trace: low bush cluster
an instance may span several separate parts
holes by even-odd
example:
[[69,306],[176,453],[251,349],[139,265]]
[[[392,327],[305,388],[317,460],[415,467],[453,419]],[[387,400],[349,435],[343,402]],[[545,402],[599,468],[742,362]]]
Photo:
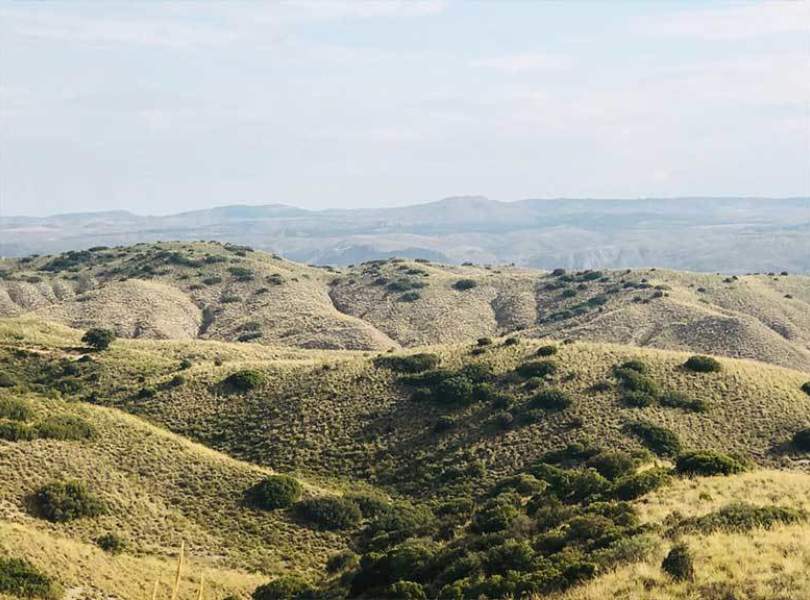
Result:
[[261,385],[264,380],[262,373],[254,370],[242,370],[233,373],[224,379],[222,383],[226,387],[239,392],[246,392],[254,389]]
[[681,450],[681,444],[677,435],[667,428],[644,421],[637,421],[625,424],[625,429],[630,433],[634,435],[648,448],[653,452],[661,456],[676,456]]
[[43,573],[27,560],[9,557],[0,557],[0,595],[8,595],[23,598],[40,598],[46,600],[54,600],[61,595],[61,590],[52,578]]
[[411,355],[386,355],[375,358],[373,362],[376,367],[385,368],[400,373],[417,373],[433,369],[438,366],[440,359],[437,355],[429,353],[419,353]]
[[697,476],[728,475],[744,472],[747,467],[743,462],[736,458],[719,452],[708,450],[687,452],[678,456],[676,460],[676,471],[682,475]]
[[684,367],[688,370],[695,372],[704,373],[718,372],[722,370],[722,366],[720,362],[713,358],[708,356],[698,355],[694,355],[687,360],[684,364]]
[[716,531],[729,532],[744,532],[759,528],[768,529],[778,524],[790,524],[808,521],[808,512],[798,509],[775,505],[756,506],[745,502],[736,502],[728,505],[716,511],[703,515],[685,519],[675,526],[670,533],[695,533],[708,534]]
[[246,498],[251,505],[264,510],[271,510],[287,508],[293,505],[300,497],[303,491],[302,485],[294,478],[284,475],[270,475],[246,491]]
[[296,513],[303,519],[324,530],[344,530],[356,527],[362,519],[363,515],[359,507],[350,499],[335,497],[319,497],[300,501],[295,506]]
[[88,491],[85,485],[79,482],[70,481],[68,482],[56,482],[48,484],[39,489],[33,497],[33,501],[37,515],[50,521],[59,523],[81,518],[95,517],[106,512],[105,506],[98,498]]

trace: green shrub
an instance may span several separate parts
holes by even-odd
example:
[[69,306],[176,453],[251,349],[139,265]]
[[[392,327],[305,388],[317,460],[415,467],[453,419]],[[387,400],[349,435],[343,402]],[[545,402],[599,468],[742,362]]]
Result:
[[55,581],[41,572],[27,560],[7,557],[0,557],[0,595],[8,595],[23,598],[40,598],[49,600],[57,598],[61,595],[61,591]]
[[720,475],[729,475],[742,472],[746,470],[746,466],[738,460],[722,453],[710,450],[688,452],[680,455],[676,458],[676,472],[686,475],[699,475],[703,476]]
[[397,299],[402,302],[415,302],[421,298],[421,293],[414,291],[404,292],[401,296]]
[[801,390],[805,393],[809,395],[810,395],[810,381],[808,381],[801,386]]
[[45,485],[37,491],[33,498],[38,515],[52,522],[64,522],[80,518],[97,516],[105,513],[105,507],[99,499],[90,493],[81,482],[69,481],[71,482],[56,482]]
[[95,430],[91,424],[82,418],[70,415],[55,415],[46,418],[35,426],[36,435],[41,438],[67,441],[72,440],[77,441],[91,439],[95,436]]
[[626,430],[639,438],[642,443],[648,448],[655,453],[662,456],[673,456],[677,454],[681,451],[681,445],[680,441],[675,433],[667,428],[643,421],[639,421],[626,424]]
[[649,369],[647,365],[642,361],[638,359],[632,359],[621,364],[617,369],[622,370],[627,369],[635,371],[640,374],[646,374]]
[[231,374],[223,380],[223,384],[227,387],[237,391],[244,392],[252,390],[259,386],[263,382],[264,378],[260,372],[253,370],[242,370]]
[[389,509],[391,505],[389,501],[381,496],[364,493],[354,493],[344,496],[345,499],[357,505],[361,512],[364,518],[373,518],[379,516]]
[[90,328],[80,340],[95,350],[99,351],[107,349],[116,338],[115,334],[112,330],[101,328]]
[[673,533],[694,533],[709,534],[717,531],[728,532],[744,532],[759,528],[767,529],[779,524],[792,524],[807,521],[809,515],[803,510],[775,505],[757,506],[742,502],[735,502],[713,512],[684,520],[673,529]]
[[15,421],[0,421],[0,440],[15,442],[20,441],[29,441],[35,439],[37,436],[34,428],[21,422]]
[[437,355],[428,353],[418,353],[420,354],[393,356],[382,356],[375,358],[373,362],[376,367],[384,368],[401,373],[417,373],[433,369],[438,366],[440,360]]
[[312,588],[306,580],[297,575],[284,575],[257,587],[252,594],[252,600],[306,600],[312,597]]
[[300,497],[303,491],[303,486],[294,478],[284,475],[270,475],[246,491],[246,497],[253,506],[266,510],[272,510],[286,508],[293,505]]
[[433,429],[434,432],[439,433],[445,432],[450,430],[456,427],[457,423],[455,418],[451,416],[441,416],[435,423]]
[[97,545],[103,550],[111,554],[120,554],[125,550],[128,544],[124,538],[114,533],[107,533],[96,540]]
[[558,353],[558,348],[554,345],[545,345],[538,348],[536,352],[536,356],[547,357],[552,356]]
[[228,272],[238,281],[250,281],[254,279],[254,274],[252,270],[248,268],[239,266],[228,267]]
[[798,431],[793,435],[792,440],[793,445],[798,449],[805,452],[810,452],[810,428],[806,428]]
[[557,372],[558,368],[556,363],[550,360],[544,360],[540,361],[533,361],[521,364],[517,367],[516,372],[521,376],[525,378],[536,377],[544,377],[553,375]]
[[478,285],[476,281],[471,279],[460,279],[453,284],[453,288],[458,291],[463,291],[475,288]]
[[655,403],[655,397],[644,391],[626,390],[621,394],[621,400],[624,405],[633,408],[642,408],[650,406]]
[[662,569],[675,579],[681,581],[690,580],[694,579],[694,570],[692,554],[686,544],[681,543],[673,547],[666,556],[661,565]]
[[721,371],[722,367],[721,363],[712,357],[700,355],[694,355],[687,360],[684,364],[684,367],[690,371],[703,373],[716,372]]
[[7,388],[14,387],[17,383],[13,377],[7,373],[3,372],[0,372],[0,388]]
[[475,512],[472,519],[471,530],[477,533],[491,533],[501,531],[509,527],[519,515],[519,512],[510,500],[499,497],[498,498],[488,501]]
[[0,398],[0,418],[16,421],[27,421],[33,414],[33,410],[30,402],[16,398]]
[[659,389],[656,383],[649,377],[640,373],[634,369],[624,368],[618,368],[614,370],[614,376],[618,379],[623,390],[643,393],[648,396],[655,398],[659,395]]
[[188,358],[185,358],[180,361],[178,369],[182,370],[190,369],[193,365],[192,361]]
[[343,530],[352,528],[358,525],[362,518],[362,513],[356,504],[347,499],[334,497],[321,497],[300,501],[295,505],[297,514],[302,518],[325,530]]
[[628,501],[636,499],[668,483],[670,479],[669,470],[661,468],[655,468],[639,472],[626,475],[622,477],[615,482],[614,493],[617,498],[624,501]]
[[708,405],[704,400],[690,397],[682,393],[675,391],[670,391],[664,393],[659,399],[660,404],[663,406],[680,409],[693,412],[706,412],[708,409]]
[[427,596],[422,586],[418,583],[411,581],[399,581],[387,587],[385,597],[394,600],[426,600]]
[[504,340],[503,345],[507,347],[512,346],[518,345],[520,343],[520,339],[516,337],[509,337]]
[[202,283],[206,285],[216,285],[222,283],[223,280],[222,277],[216,276],[211,276],[205,278],[201,280]]
[[488,337],[482,337],[477,340],[477,345],[480,347],[492,345],[493,341],[492,338]]
[[358,557],[354,552],[347,550],[332,555],[328,560],[326,564],[326,569],[330,574],[338,573],[353,569],[358,565],[359,561]]
[[543,390],[533,396],[529,401],[529,406],[532,408],[555,411],[562,411],[572,406],[573,401],[567,393],[562,390],[554,388]]
[[631,472],[635,469],[636,463],[635,459],[626,452],[605,450],[588,459],[585,464],[588,467],[593,468],[604,477],[612,481]]
[[466,377],[462,376],[454,376],[440,382],[436,388],[433,395],[434,400],[446,404],[451,404],[464,405],[472,403],[475,400],[473,383]]

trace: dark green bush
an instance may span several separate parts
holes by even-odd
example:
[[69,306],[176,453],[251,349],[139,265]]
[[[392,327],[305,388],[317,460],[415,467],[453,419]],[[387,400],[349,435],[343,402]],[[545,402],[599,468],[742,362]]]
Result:
[[451,416],[441,416],[435,423],[433,428],[434,432],[440,433],[448,431],[456,427],[457,423],[455,418]]
[[92,439],[95,434],[95,430],[91,424],[82,418],[70,415],[55,415],[46,418],[35,426],[36,436],[44,439],[69,440],[79,441],[82,440]]
[[105,507],[99,499],[90,493],[83,483],[72,481],[70,482],[56,482],[45,485],[37,491],[33,499],[38,515],[52,522],[64,522],[85,517],[94,517],[105,513]]
[[438,366],[440,359],[437,355],[428,353],[418,353],[420,354],[404,355],[382,356],[375,358],[373,362],[376,367],[385,368],[401,373],[418,373],[433,369]]
[[252,600],[310,600],[313,596],[313,588],[306,580],[297,575],[286,575],[277,578],[265,584],[259,586],[252,592]]
[[14,387],[17,383],[15,379],[9,374],[4,372],[0,372],[0,388],[7,388]]
[[806,428],[798,431],[793,435],[792,440],[793,445],[798,449],[805,452],[810,452],[810,428]]
[[809,515],[802,510],[774,505],[756,506],[742,502],[735,502],[713,512],[699,516],[685,519],[674,528],[673,533],[695,533],[708,534],[716,531],[731,532],[744,532],[759,528],[768,529],[778,524],[791,524],[807,521]]
[[585,464],[588,467],[593,468],[604,477],[612,481],[630,473],[635,469],[636,463],[635,459],[626,452],[605,450],[588,459]]
[[536,352],[536,356],[547,357],[557,354],[558,350],[557,346],[553,345],[545,345],[538,348]]
[[52,600],[61,596],[61,591],[55,581],[41,572],[27,560],[7,557],[0,557],[0,594],[14,596],[21,598],[38,598]]
[[359,561],[358,556],[353,552],[349,550],[346,550],[333,555],[329,558],[326,564],[326,568],[328,572],[333,574],[343,572],[356,567]]
[[529,406],[532,408],[555,411],[562,411],[572,406],[573,401],[569,395],[561,389],[551,388],[539,392],[532,397],[529,401]]
[[402,302],[415,302],[421,298],[421,293],[413,291],[403,293],[398,299],[398,300]]
[[467,377],[461,376],[454,376],[440,382],[437,386],[433,394],[433,400],[445,404],[465,405],[471,403],[475,400],[473,383]]
[[15,421],[0,421],[0,440],[4,440],[13,442],[22,441],[29,441],[34,439],[37,437],[36,430],[32,427],[21,422]]
[[617,498],[624,501],[628,501],[636,499],[668,483],[670,479],[669,470],[661,468],[653,468],[638,473],[634,473],[623,476],[615,482],[614,492]]
[[681,451],[681,445],[677,435],[672,431],[666,428],[644,421],[639,421],[626,424],[626,430],[639,438],[642,443],[648,448],[655,453],[662,456],[673,456],[677,454]]
[[471,279],[460,279],[453,284],[453,288],[458,291],[463,291],[468,290],[474,288],[478,285],[476,281]]
[[655,403],[655,397],[644,391],[626,390],[621,395],[621,400],[624,405],[633,408],[641,408],[650,406]]
[[250,504],[258,508],[265,510],[283,509],[292,506],[300,497],[303,491],[303,486],[294,478],[284,475],[270,475],[247,490],[246,497]]
[[717,475],[729,475],[742,472],[746,470],[746,466],[738,460],[732,457],[722,453],[710,450],[688,452],[680,455],[676,458],[676,471],[681,474],[706,476]]
[[507,498],[498,497],[487,502],[476,511],[473,516],[471,526],[472,531],[479,533],[490,533],[504,530],[509,527],[518,516],[519,512],[512,502]]
[[509,337],[504,340],[503,345],[507,347],[512,346],[518,345],[520,343],[520,339],[516,337]]
[[0,418],[16,421],[27,421],[34,414],[30,402],[16,398],[0,398]]
[[805,393],[809,395],[810,395],[810,381],[808,381],[801,386],[801,390]]
[[535,377],[544,377],[553,375],[557,372],[558,368],[556,363],[550,360],[544,360],[540,361],[533,361],[521,364],[517,367],[516,372],[521,376],[526,378]]
[[427,596],[421,584],[411,581],[399,581],[386,588],[385,597],[394,600],[426,600]]
[[694,570],[692,554],[686,544],[681,543],[673,547],[669,552],[663,561],[661,566],[663,570],[677,580],[682,581],[690,580],[694,579]]
[[103,550],[111,554],[119,554],[125,550],[128,544],[124,538],[114,533],[107,533],[96,540],[97,545]]
[[95,350],[99,351],[107,349],[116,338],[115,334],[112,330],[101,328],[90,328],[80,340]]
[[373,518],[382,514],[390,508],[391,504],[389,501],[381,496],[365,493],[354,493],[344,496],[345,499],[354,503],[360,510],[364,518]]
[[712,357],[700,355],[694,355],[687,360],[684,364],[684,367],[690,371],[703,373],[716,372],[721,371],[722,367],[721,363]]
[[264,380],[263,376],[260,372],[253,370],[242,370],[231,374],[223,380],[223,384],[227,387],[236,391],[245,392],[254,389],[260,385]]
[[647,365],[642,361],[638,359],[632,359],[625,362],[618,366],[617,370],[629,369],[641,374],[646,374],[649,369]]
[[228,272],[238,281],[250,281],[254,279],[254,273],[251,269],[244,267],[238,266],[228,267]]
[[680,409],[693,412],[706,412],[708,409],[708,405],[704,400],[696,398],[692,398],[680,392],[674,391],[664,392],[659,399],[659,403],[663,406]]
[[335,497],[321,497],[300,501],[295,505],[296,511],[300,517],[325,530],[343,530],[352,528],[358,525],[362,518],[362,513],[356,504],[347,499]]
[[640,373],[634,369],[626,368],[618,368],[614,370],[614,376],[618,379],[623,390],[642,393],[653,398],[659,396],[659,389],[655,381],[647,376]]
[[492,338],[486,337],[482,337],[477,340],[477,345],[481,347],[486,346],[492,345],[493,341]]

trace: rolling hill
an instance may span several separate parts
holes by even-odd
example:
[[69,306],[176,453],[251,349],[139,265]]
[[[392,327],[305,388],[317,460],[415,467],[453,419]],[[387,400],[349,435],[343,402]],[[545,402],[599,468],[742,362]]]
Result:
[[519,332],[522,337],[587,340],[708,353],[759,360],[795,369],[810,370],[810,277],[783,273],[734,276],[678,272],[655,269],[610,271],[543,272],[509,266],[444,265],[422,260],[391,259],[338,268],[315,268],[241,246],[213,243],[165,242],[118,248],[103,248],[5,261],[0,267],[0,316],[30,316],[79,328],[94,326],[113,327],[119,336],[154,339],[207,339],[256,342],[277,347],[325,349],[377,350],[449,343]]
[[[0,319],[0,461],[2,465],[0,576],[3,557],[23,558],[73,597],[142,598],[160,577],[160,596],[168,597],[179,542],[187,543],[189,556],[180,597],[191,598],[204,574],[210,597],[243,596],[272,578],[266,597],[500,597],[527,593],[556,598],[794,598],[810,590],[803,539],[808,535],[809,456],[790,441],[795,433],[810,424],[810,396],[802,389],[808,374],[758,362],[734,359],[688,361],[689,353],[598,343],[507,338],[438,345],[397,353],[295,348],[203,340],[118,339],[107,351],[91,352],[81,343],[82,332],[31,315]],[[101,513],[51,523],[31,507],[32,495],[51,481],[79,480],[106,507]],[[288,509],[259,510],[246,492],[273,472],[291,473],[303,486],[304,500]],[[661,562],[679,542],[688,546],[695,574],[681,581],[661,569]],[[100,549],[100,540],[111,532],[128,543],[118,552]]]

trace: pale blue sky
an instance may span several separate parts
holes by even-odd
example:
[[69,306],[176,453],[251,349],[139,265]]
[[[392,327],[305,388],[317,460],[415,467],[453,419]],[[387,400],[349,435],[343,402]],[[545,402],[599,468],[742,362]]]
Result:
[[637,2],[375,2],[322,0],[302,3],[0,2],[0,199],[3,214],[35,214],[114,209],[162,213],[233,203],[283,203],[312,208],[393,205],[428,201],[451,195],[478,194],[505,201],[533,197],[624,197],[698,195],[810,195],[810,3]]

